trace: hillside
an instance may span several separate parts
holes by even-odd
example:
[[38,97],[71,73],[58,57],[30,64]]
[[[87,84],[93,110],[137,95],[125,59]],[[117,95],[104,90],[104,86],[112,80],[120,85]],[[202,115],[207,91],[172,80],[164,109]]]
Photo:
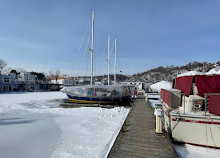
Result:
[[163,67],[161,66],[144,72],[132,75],[132,76],[127,78],[126,81],[138,81],[143,82],[148,84],[152,84],[163,80],[170,81],[174,78],[179,74],[183,73],[187,71],[193,71],[206,72],[220,64],[220,61],[215,63],[202,62],[204,63],[194,61],[182,66],[171,66]]
[[[161,66],[144,72],[135,74],[130,76],[127,75],[117,74],[117,82],[125,82],[123,81],[130,82],[144,82],[146,86],[150,85],[163,80],[172,82],[173,79],[179,74],[181,74],[188,71],[192,71],[207,72],[211,69],[215,67],[220,65],[220,61],[215,63],[202,62],[198,62],[194,61],[195,62],[191,62],[185,65],[179,66],[169,66],[165,67]],[[98,81],[102,81],[103,83],[107,83],[107,75],[103,75],[105,76],[95,76],[95,80]],[[114,77],[111,73],[110,77],[110,81],[114,81]]]

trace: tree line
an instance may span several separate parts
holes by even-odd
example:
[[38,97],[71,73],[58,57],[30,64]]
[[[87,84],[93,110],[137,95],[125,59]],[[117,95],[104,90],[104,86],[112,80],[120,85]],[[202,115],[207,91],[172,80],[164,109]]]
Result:
[[[0,74],[5,75],[13,74],[17,76],[15,77],[18,78],[21,73],[26,71],[22,68],[15,68],[7,67],[7,63],[4,59],[0,59]],[[50,70],[47,75],[45,72],[35,72],[33,71],[29,73],[36,75],[38,79],[39,80],[46,81],[46,80],[51,78],[54,77],[56,78],[60,76],[60,71],[58,70]]]

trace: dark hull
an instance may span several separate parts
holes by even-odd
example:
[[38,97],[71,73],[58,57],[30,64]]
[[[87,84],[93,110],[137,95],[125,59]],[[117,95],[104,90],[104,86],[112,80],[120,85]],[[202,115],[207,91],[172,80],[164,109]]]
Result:
[[124,105],[130,103],[130,101],[131,101],[129,97],[119,98],[109,98],[105,97],[107,98],[90,97],[82,97],[67,95],[69,98],[69,102],[77,103],[86,104],[113,104]]

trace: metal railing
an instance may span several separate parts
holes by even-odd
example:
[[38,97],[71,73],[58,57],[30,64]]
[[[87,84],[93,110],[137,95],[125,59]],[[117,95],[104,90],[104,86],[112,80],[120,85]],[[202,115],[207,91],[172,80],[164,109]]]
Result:
[[[205,117],[207,114],[208,111],[209,113],[209,96],[214,95],[220,95],[220,93],[204,93],[204,107]],[[186,111],[186,98],[185,100],[186,95],[185,93],[181,93],[181,104],[183,108],[183,112],[185,115]],[[160,93],[160,100],[162,103],[166,103],[168,106],[172,107],[171,102],[172,104],[172,95],[170,95],[170,99],[169,102],[170,100],[170,105],[169,105],[163,100],[164,96],[163,97],[164,93]],[[190,102],[189,100],[188,102]]]

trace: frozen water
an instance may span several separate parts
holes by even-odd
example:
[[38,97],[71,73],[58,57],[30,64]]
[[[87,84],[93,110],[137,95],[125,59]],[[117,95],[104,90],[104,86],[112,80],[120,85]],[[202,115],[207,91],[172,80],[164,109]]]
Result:
[[0,129],[1,133],[0,138],[0,149],[1,157],[8,158],[16,157],[17,158],[46,158],[50,157],[54,158],[73,157],[106,157],[111,148],[122,125],[129,111],[130,110],[123,107],[119,107],[111,109],[93,108],[59,108],[58,106],[62,99],[66,99],[67,98],[65,94],[60,92],[33,92],[29,93],[0,94]]

